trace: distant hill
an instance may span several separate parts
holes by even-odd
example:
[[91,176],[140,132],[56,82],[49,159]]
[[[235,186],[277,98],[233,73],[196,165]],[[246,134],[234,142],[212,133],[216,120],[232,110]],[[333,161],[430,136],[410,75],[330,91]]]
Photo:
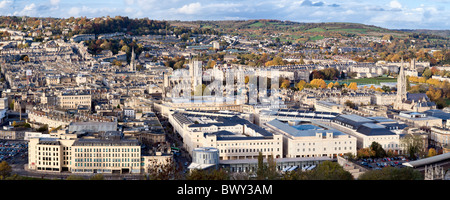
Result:
[[391,30],[375,26],[355,23],[307,23],[287,21],[259,19],[261,20],[240,20],[218,21],[169,21],[170,25],[177,26],[212,28],[224,33],[230,34],[237,33],[256,38],[265,36],[280,37],[281,41],[304,41],[318,39],[329,36],[338,38],[343,37],[366,36],[382,36],[386,34],[392,35],[395,37],[406,37],[410,33],[397,30]]
[[426,34],[439,36],[444,37],[450,37],[450,30],[437,30],[419,29],[414,29],[416,30],[408,29],[400,29],[399,31],[415,33],[421,33]]

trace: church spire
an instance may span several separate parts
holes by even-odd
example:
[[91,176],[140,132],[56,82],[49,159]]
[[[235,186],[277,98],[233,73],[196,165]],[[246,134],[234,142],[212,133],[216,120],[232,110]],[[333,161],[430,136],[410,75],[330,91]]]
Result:
[[135,58],[134,47],[133,45],[132,50],[130,62],[130,68],[129,70],[134,72],[136,69],[135,62]]
[[396,105],[395,108],[398,109],[399,109],[403,106],[399,106],[403,103],[403,101],[407,99],[406,79],[406,78],[404,70],[403,56],[401,60],[401,65],[399,73],[397,79],[397,93],[395,105]]

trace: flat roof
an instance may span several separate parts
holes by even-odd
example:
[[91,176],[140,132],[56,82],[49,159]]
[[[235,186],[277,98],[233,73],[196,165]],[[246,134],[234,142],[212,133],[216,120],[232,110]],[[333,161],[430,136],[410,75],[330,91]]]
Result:
[[450,153],[444,153],[446,154],[442,154],[427,158],[422,159],[409,162],[403,163],[403,165],[410,167],[416,168],[419,167],[426,165],[436,163],[445,160],[450,159]]
[[395,120],[384,117],[379,116],[375,116],[373,117],[366,117],[369,119],[374,120],[378,122],[396,122]]
[[[333,160],[333,159],[326,156],[322,157],[308,157],[288,158],[276,158],[273,160],[277,163],[293,162],[312,161],[324,161]],[[236,160],[219,160],[219,164],[225,165],[236,164],[256,164],[258,163],[258,159],[240,159]],[[264,159],[264,161],[267,161],[267,159]]]
[[446,120],[450,119],[450,113],[447,113],[441,110],[431,109],[433,110],[428,110],[423,112],[429,116],[439,118],[445,120]]
[[365,123],[358,127],[357,132],[368,136],[385,135],[396,135],[396,134],[388,129],[384,126],[378,124],[370,123]]
[[[275,119],[268,122],[266,123],[292,136],[297,137],[305,137],[316,136],[317,133],[321,133],[323,135],[327,133],[331,132],[335,135],[346,135],[346,134],[334,129],[328,129],[328,130],[315,126],[316,127],[320,129],[298,129],[294,127]],[[315,125],[310,125],[313,126]]]
[[340,115],[338,116],[333,120],[341,122],[345,124],[351,125],[354,129],[356,129],[363,124],[368,123],[372,123],[376,121],[371,119],[370,119],[353,114],[349,115]]

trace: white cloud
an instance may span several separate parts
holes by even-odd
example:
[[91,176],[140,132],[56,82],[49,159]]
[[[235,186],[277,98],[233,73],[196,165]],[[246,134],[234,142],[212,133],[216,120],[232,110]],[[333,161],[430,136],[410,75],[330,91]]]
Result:
[[389,4],[389,8],[390,7],[394,9],[402,9],[402,7],[401,3],[396,0],[393,1],[392,0]]
[[60,2],[60,0],[50,0],[50,4],[53,5],[58,5]]
[[201,3],[197,2],[196,3],[192,3],[187,5],[182,6],[181,8],[177,9],[178,13],[187,14],[189,15],[199,13],[199,12],[202,8],[202,7]]
[[80,8],[76,7],[73,7],[69,9],[68,14],[71,16],[76,16],[74,17],[79,16],[80,12]]
[[29,5],[27,5],[25,6],[23,10],[23,11],[28,12],[29,11],[33,11],[36,7],[37,6],[33,3]]
[[37,14],[36,9],[37,8],[36,4],[32,3],[33,4],[25,5],[24,8],[20,11],[18,11],[14,12],[14,15],[23,16],[35,16]]
[[4,0],[0,2],[0,9],[5,8],[7,8],[11,6],[12,2],[13,1],[8,0]]
[[129,7],[127,7],[127,9],[126,7],[124,11],[127,13],[133,13],[134,11],[134,9]]

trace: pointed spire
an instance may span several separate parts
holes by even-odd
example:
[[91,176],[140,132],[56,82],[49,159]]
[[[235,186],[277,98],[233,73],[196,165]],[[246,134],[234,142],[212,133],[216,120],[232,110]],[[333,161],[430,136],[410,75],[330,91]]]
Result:
[[136,70],[135,65],[135,58],[134,47],[133,45],[132,50],[130,62],[130,71],[134,71]]

